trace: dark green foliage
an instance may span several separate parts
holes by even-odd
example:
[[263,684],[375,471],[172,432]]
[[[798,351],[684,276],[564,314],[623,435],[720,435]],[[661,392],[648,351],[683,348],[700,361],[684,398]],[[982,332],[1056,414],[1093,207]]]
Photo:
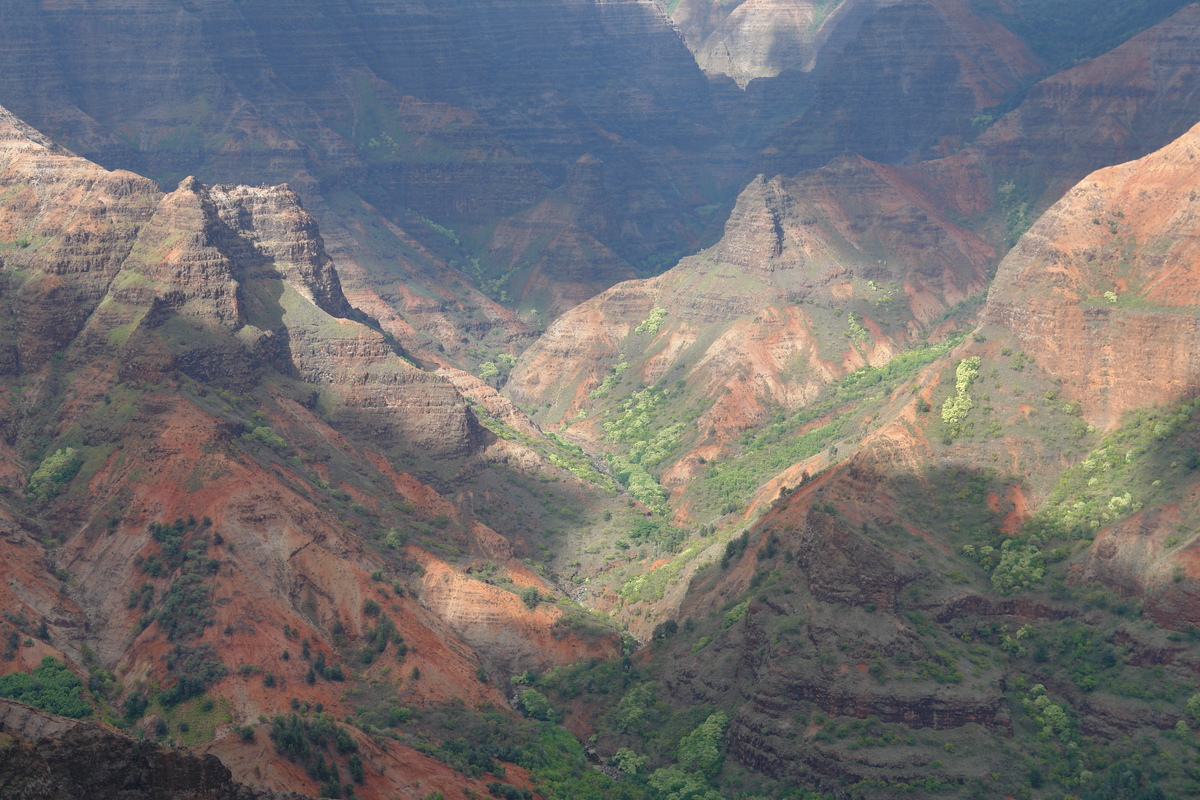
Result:
[[656,625],[652,634],[653,640],[663,640],[672,637],[677,633],[679,628],[678,623],[674,620],[667,620]]
[[552,692],[566,699],[572,699],[582,694],[607,695],[620,696],[635,678],[630,670],[620,661],[608,661],[600,662],[595,660],[556,668],[536,678],[536,684],[545,691]]
[[46,656],[32,674],[26,673],[11,673],[0,678],[0,696],[19,701],[57,715],[75,718],[82,718],[92,715],[92,706],[82,698],[83,684],[65,665],[52,657]]
[[531,609],[536,607],[542,599],[538,588],[534,585],[530,585],[525,587],[520,591],[519,595],[522,601]]
[[1166,800],[1167,796],[1160,786],[1156,785],[1155,780],[1144,775],[1141,766],[1123,760],[1110,768],[1098,786],[1092,790],[1084,792],[1084,800]]
[[334,739],[338,753],[357,752],[358,748],[353,739],[345,728],[338,726],[334,735]]
[[213,620],[212,598],[213,588],[204,576],[193,571],[187,571],[171,584],[162,599],[156,618],[168,640],[173,642],[190,640],[200,636]]
[[409,722],[413,715],[409,708],[396,705],[394,700],[356,707],[359,726],[365,730],[371,729],[396,728]]
[[[198,637],[213,621],[212,590],[208,577],[219,569],[220,562],[206,556],[207,542],[201,536],[189,541],[189,536],[200,527],[192,515],[187,520],[178,517],[171,525],[152,523],[148,527],[152,537],[160,546],[160,552],[152,555],[140,564],[142,571],[155,578],[179,570],[179,574],[161,598],[159,609],[144,622],[156,619],[169,640],[173,642],[184,641]],[[148,611],[154,602],[154,585],[146,581],[139,589],[130,593],[129,608],[139,606]]]
[[[363,775],[363,764],[357,753],[358,747],[346,729],[334,721],[329,715],[319,712],[308,718],[295,713],[286,716],[277,714],[272,722],[270,736],[278,753],[292,761],[304,766],[311,777],[324,784],[322,792],[337,790],[335,794],[322,794],[336,798],[341,795],[340,778],[337,765],[330,750],[335,747],[338,754],[353,753],[348,762],[348,767],[354,780],[361,782]],[[326,754],[331,758],[326,763]]]
[[169,707],[204,693],[207,686],[220,680],[228,674],[228,670],[220,660],[212,646],[207,644],[192,646],[177,644],[167,657],[167,668],[176,676],[176,684],[159,695],[159,701],[165,706]]
[[143,582],[139,589],[131,590],[128,603],[129,608],[135,608],[140,605],[143,611],[149,611],[153,603],[154,595],[154,587],[152,583],[148,582]]
[[125,700],[124,705],[125,719],[131,722],[139,718],[144,714],[149,702],[147,696],[140,691],[134,691]]
[[3,652],[0,656],[6,661],[11,661],[15,656],[20,640],[20,635],[18,630],[11,630],[8,634],[5,641],[5,648]]
[[171,525],[151,522],[148,529],[154,541],[161,545],[161,554],[167,566],[173,569],[178,567],[182,564],[185,552],[184,547],[187,537],[197,526],[193,519],[190,523],[178,517]]
[[[517,718],[496,710],[476,710],[457,704],[421,709],[416,722],[436,739],[446,740],[436,747],[416,741],[417,749],[470,775],[490,773],[498,778],[503,778],[503,769],[496,761],[512,762],[530,771],[536,793],[550,800],[647,800],[648,794],[643,787],[623,785],[592,769],[580,743],[568,732],[552,724]],[[527,799],[529,794],[496,780],[487,786],[494,797]]]
[[562,718],[551,705],[545,695],[535,689],[526,689],[519,694],[521,708],[528,716],[534,719],[553,722],[558,722]]
[[739,536],[732,539],[728,542],[724,551],[721,561],[722,570],[728,568],[731,562],[741,557],[747,546],[749,537],[748,531],[743,531]]
[[520,789],[510,784],[503,784],[498,781],[492,781],[487,784],[489,792],[495,797],[505,800],[532,800],[532,793],[527,790]]
[[359,660],[365,665],[372,664],[377,655],[384,653],[390,641],[395,641],[399,647],[405,647],[403,638],[390,618],[383,615],[373,630],[368,632],[365,643],[360,649],[358,653]]

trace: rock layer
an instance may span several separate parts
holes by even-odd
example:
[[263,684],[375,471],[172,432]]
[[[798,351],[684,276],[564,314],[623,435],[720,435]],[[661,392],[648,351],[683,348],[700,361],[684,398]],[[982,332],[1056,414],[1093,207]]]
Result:
[[1200,128],[1194,128],[1172,144],[1137,161],[1093,173],[1048,210],[1002,262],[989,295],[985,321],[1007,328],[1044,368],[1063,379],[1073,398],[1081,402],[1089,419],[1102,428],[1116,426],[1125,410],[1189,397],[1200,391],[1197,328],[1191,309],[1199,301],[1200,265],[1193,235],[1200,218],[1196,187],[1200,180],[1196,157],[1200,149]]

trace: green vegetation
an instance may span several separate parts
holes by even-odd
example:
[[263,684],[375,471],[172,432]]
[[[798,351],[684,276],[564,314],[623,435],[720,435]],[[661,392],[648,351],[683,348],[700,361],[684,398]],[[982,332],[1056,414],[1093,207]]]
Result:
[[268,426],[263,425],[254,428],[248,435],[253,439],[263,444],[277,452],[281,452],[287,449],[287,444],[285,440],[276,433]]
[[952,435],[958,435],[961,431],[967,416],[974,404],[970,394],[970,386],[978,376],[981,359],[977,357],[969,357],[959,361],[955,374],[955,394],[947,398],[943,405],[941,413],[942,420],[948,427]]
[[[177,573],[158,603],[157,611],[144,615],[140,623],[142,629],[155,620],[170,642],[186,641],[199,637],[213,621],[211,576],[221,567],[218,560],[207,556],[208,542],[205,538],[190,536],[203,526],[192,517],[185,521],[179,517],[171,524],[150,523],[149,530],[153,539],[160,545],[159,552],[136,562],[141,570],[151,577],[168,576]],[[147,582],[130,595],[129,607],[141,606],[147,613],[154,605],[154,585]]]
[[529,585],[521,589],[519,595],[524,604],[531,609],[535,608],[541,601],[541,595],[536,585]]
[[854,424],[853,415],[859,405],[878,404],[889,396],[899,384],[914,377],[920,369],[932,363],[962,341],[962,335],[956,335],[936,344],[919,345],[897,355],[882,367],[867,366],[847,375],[837,384],[829,387],[813,402],[789,416],[778,412],[766,426],[742,436],[740,452],[728,459],[710,463],[691,491],[707,508],[720,513],[731,513],[743,508],[755,491],[767,480],[786,468],[816,454],[845,436]]
[[310,776],[321,783],[320,797],[342,797],[343,785],[337,761],[344,755],[346,768],[353,782],[361,783],[364,777],[363,766],[357,744],[346,728],[338,724],[328,714],[318,713],[308,717],[293,713],[287,716],[278,715],[272,720],[270,736],[278,752],[290,760],[302,764]]
[[1002,593],[1007,594],[1040,585],[1044,579],[1045,569],[1041,554],[1037,547],[1030,544],[1018,544],[1011,540],[1006,540],[1001,546],[999,561],[991,573],[991,585]]
[[68,447],[56,451],[45,458],[29,479],[26,491],[28,497],[35,502],[44,503],[59,493],[63,488],[79,471],[83,463],[74,448]]
[[666,319],[667,315],[666,309],[656,305],[651,310],[648,317],[635,328],[634,333],[637,334],[648,333],[652,335],[657,333]]
[[92,715],[93,708],[83,697],[83,684],[64,664],[47,655],[32,673],[12,673],[0,677],[0,696],[22,702],[53,714],[74,718],[84,718]]
[[176,683],[158,696],[159,702],[165,707],[171,707],[204,693],[208,685],[219,681],[228,674],[228,670],[220,659],[211,645],[204,643],[196,646],[176,644],[167,658],[167,669],[176,677]]
[[[1134,513],[1149,504],[1167,501],[1185,477],[1200,468],[1200,438],[1194,430],[1200,415],[1200,398],[1171,406],[1140,409],[1129,413],[1120,427],[1108,435],[1077,464],[1063,471],[1052,492],[1028,528],[1031,533],[1070,538],[1090,538],[1103,526]],[[1188,529],[1189,537],[1196,531]]]
[[630,493],[650,509],[662,514],[667,513],[666,492],[651,472],[663,463],[679,445],[684,428],[684,423],[664,424],[659,420],[669,407],[668,394],[657,385],[634,393],[619,403],[615,417],[602,423],[608,442],[628,445],[624,453],[608,455],[609,463],[618,480],[629,488]]
[[628,361],[622,360],[611,368],[610,374],[605,377],[600,385],[589,393],[589,398],[595,400],[606,398],[611,391],[617,384],[629,366]]

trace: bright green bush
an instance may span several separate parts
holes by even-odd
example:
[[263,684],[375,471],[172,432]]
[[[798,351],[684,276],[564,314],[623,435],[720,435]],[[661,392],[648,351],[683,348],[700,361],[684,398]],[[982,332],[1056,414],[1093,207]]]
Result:
[[956,368],[955,395],[947,398],[943,405],[941,414],[944,423],[950,427],[952,435],[957,435],[961,430],[962,425],[974,404],[969,392],[972,383],[977,378],[981,362],[980,357],[971,357],[960,360]]
[[89,717],[92,713],[92,708],[82,697],[83,684],[64,664],[47,655],[32,673],[11,673],[0,678],[0,696],[22,702],[53,714],[74,718]]
[[714,777],[720,769],[723,759],[724,732],[728,724],[728,716],[723,712],[718,712],[711,715],[694,730],[681,740],[678,750],[678,763],[685,771],[702,775],[709,778]]
[[665,320],[667,313],[666,309],[656,306],[651,309],[651,310],[648,318],[638,325],[634,332],[637,334],[645,333],[656,334]]
[[83,463],[73,448],[67,447],[47,456],[30,478],[27,487],[27,495],[35,501],[44,502],[56,495],[78,472]]
[[991,582],[994,588],[1005,594],[1040,585],[1044,579],[1045,571],[1044,560],[1038,548],[1032,545],[1021,545],[1009,540],[1002,543],[999,562],[992,573]]

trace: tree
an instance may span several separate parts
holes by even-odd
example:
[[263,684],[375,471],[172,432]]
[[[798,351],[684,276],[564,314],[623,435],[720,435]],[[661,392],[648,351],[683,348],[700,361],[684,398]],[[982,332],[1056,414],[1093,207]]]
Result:
[[556,722],[559,716],[546,697],[535,689],[525,689],[520,696],[521,707],[530,718],[546,721]]
[[710,778],[716,775],[721,766],[723,758],[722,750],[725,730],[728,724],[728,716],[723,712],[718,712],[711,715],[694,730],[681,740],[678,753],[678,763],[683,770],[700,774]]

